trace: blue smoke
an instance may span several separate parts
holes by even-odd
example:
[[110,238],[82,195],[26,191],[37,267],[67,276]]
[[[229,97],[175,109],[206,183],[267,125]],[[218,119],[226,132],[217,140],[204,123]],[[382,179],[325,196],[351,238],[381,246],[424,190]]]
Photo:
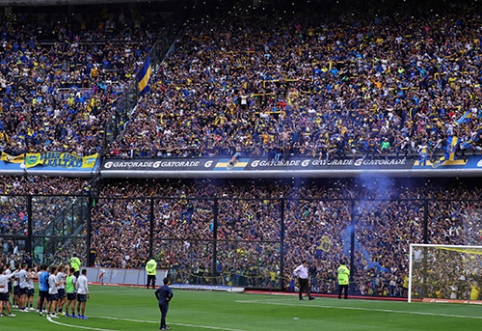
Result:
[[[394,184],[390,179],[383,177],[376,177],[363,175],[355,180],[355,184],[359,187],[359,195],[371,200],[372,199],[385,199],[391,196],[391,188]],[[385,268],[378,262],[372,261],[371,256],[362,242],[361,244],[355,235],[354,246],[354,251],[361,253],[361,254],[367,262],[367,267],[376,271],[390,273],[389,269]],[[365,215],[367,211],[372,211],[376,209],[377,203],[372,201],[370,202],[363,202],[363,200],[359,200],[359,204],[356,206],[355,217],[356,226],[360,229],[372,230],[371,226],[363,228],[363,222],[357,222],[356,217],[359,215]],[[347,228],[342,230],[341,236],[343,247],[343,253],[345,257],[350,257],[351,237],[355,230],[354,224],[349,224]]]
[[[386,268],[382,267],[380,263],[372,261],[370,255],[362,244],[359,243],[355,236],[355,251],[359,251],[363,256],[367,262],[367,266],[371,269],[375,269],[376,271],[389,272],[391,271]],[[351,239],[351,235],[354,231],[354,225],[349,225],[346,229],[342,230],[343,253],[345,257],[350,257]]]

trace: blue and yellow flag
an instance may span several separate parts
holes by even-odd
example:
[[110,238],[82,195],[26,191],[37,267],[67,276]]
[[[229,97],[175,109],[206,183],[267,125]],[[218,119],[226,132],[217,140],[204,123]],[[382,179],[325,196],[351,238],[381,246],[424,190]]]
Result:
[[151,73],[151,69],[152,71],[150,60],[150,56],[148,56],[143,66],[137,74],[136,76],[138,87],[139,92],[142,96],[143,95],[150,90],[149,88],[149,84]]
[[447,143],[445,153],[445,160],[447,160],[454,161],[456,158],[456,153],[458,145],[459,139],[458,141],[458,137],[454,136],[449,136],[447,140]]
[[468,121],[470,122],[472,115],[471,111],[470,110],[466,112],[457,120],[457,124],[460,125],[465,122]]
[[450,162],[451,166],[454,163],[452,162],[456,160],[456,152],[458,148],[460,142],[457,136],[449,136],[447,139],[444,155],[438,160],[432,163],[432,168],[436,168],[442,164],[443,162],[446,166],[445,161],[452,161]]
[[94,168],[95,165],[99,157],[99,155],[98,153],[82,157],[82,164],[81,168],[87,168],[91,169]]
[[24,154],[21,154],[16,156],[8,154],[4,152],[2,152],[0,157],[2,161],[12,163],[20,163],[24,162]]

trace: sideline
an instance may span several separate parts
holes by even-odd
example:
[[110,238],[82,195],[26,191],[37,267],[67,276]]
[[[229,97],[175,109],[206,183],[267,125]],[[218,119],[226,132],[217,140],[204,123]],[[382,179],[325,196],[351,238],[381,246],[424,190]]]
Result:
[[67,327],[83,329],[99,331],[116,331],[118,330],[105,329],[90,327],[85,326],[77,325],[62,323],[58,321],[54,320],[49,316],[47,316],[47,320],[52,323],[63,326]]
[[[200,328],[214,330],[235,331],[247,331],[245,330],[220,327],[201,325],[186,324],[182,323],[176,323],[170,322],[167,324],[172,325]],[[140,320],[123,318],[119,318],[103,316],[100,316],[96,318],[110,319],[113,320],[126,321],[142,323],[147,323],[156,324],[160,323],[158,321],[154,322],[155,321]]]
[[[199,328],[206,329],[214,330],[229,331],[245,331],[247,330],[218,327],[202,325],[198,325],[179,323],[168,323],[171,325]],[[47,320],[52,323],[63,326],[67,327],[83,329],[98,331],[118,331],[116,330],[104,329],[77,325],[62,323],[58,321],[53,319],[49,316],[47,316]],[[132,322],[141,323],[157,324],[160,322],[156,321],[138,320],[135,319],[119,318],[103,316],[99,317],[94,317],[97,318],[124,321],[128,321]]]
[[255,304],[275,305],[282,306],[305,307],[315,308],[338,309],[345,310],[368,311],[372,311],[386,313],[392,313],[414,315],[420,315],[442,317],[458,318],[467,319],[478,319],[482,320],[482,316],[470,316],[447,314],[443,314],[426,312],[406,311],[393,310],[385,309],[369,308],[357,307],[335,306],[318,305],[314,304],[310,305],[306,304],[299,304],[279,302],[270,301],[254,300],[238,300],[234,302],[240,303]]

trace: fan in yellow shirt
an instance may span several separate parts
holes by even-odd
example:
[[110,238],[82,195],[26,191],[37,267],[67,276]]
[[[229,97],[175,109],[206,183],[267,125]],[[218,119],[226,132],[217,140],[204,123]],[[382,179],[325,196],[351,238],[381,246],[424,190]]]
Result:
[[477,300],[479,297],[480,292],[481,288],[478,286],[477,282],[474,281],[471,285],[470,298],[470,300]]

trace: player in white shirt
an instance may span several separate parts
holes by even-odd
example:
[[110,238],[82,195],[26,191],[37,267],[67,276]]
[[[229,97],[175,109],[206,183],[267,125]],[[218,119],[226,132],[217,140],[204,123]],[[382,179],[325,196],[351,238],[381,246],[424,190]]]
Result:
[[[12,281],[10,277],[9,276],[8,285],[8,293],[9,299],[12,294]],[[12,272],[9,266],[7,265],[4,267],[6,268],[5,273],[6,276],[8,276],[12,274]]]
[[58,317],[56,312],[58,297],[58,287],[60,283],[57,278],[57,268],[54,266],[51,267],[50,275],[48,279],[49,289],[48,294],[48,301],[47,316],[49,316],[53,318],[57,318]]
[[18,264],[16,265],[15,265],[13,269],[17,272],[13,282],[13,308],[19,308],[20,306],[20,296],[19,277],[18,272],[20,268],[20,265]]
[[66,275],[64,271],[65,270],[63,265],[61,263],[58,268],[57,279],[59,283],[58,288],[58,301],[57,305],[58,309],[58,313],[62,315],[65,315],[62,310],[62,308],[66,301],[65,287]]
[[10,278],[15,277],[17,272],[9,273],[7,276],[6,271],[7,270],[4,266],[0,266],[0,316],[5,316],[4,311],[4,303],[10,317],[15,317],[15,315],[11,312],[11,308],[9,300],[9,290],[8,285]]
[[35,293],[34,279],[37,279],[37,268],[35,267],[34,269],[30,268],[28,269],[29,277],[27,289],[27,296],[26,309],[30,310],[35,311],[35,308],[33,306],[33,301]]
[[88,280],[86,276],[88,270],[84,269],[83,269],[81,274],[78,278],[76,282],[77,303],[78,301],[77,308],[78,318],[83,319],[87,319],[84,314],[85,314],[85,310],[86,302],[90,297],[88,286]]
[[18,303],[20,311],[21,312],[28,312],[28,310],[26,310],[26,305],[25,307],[26,301],[28,288],[29,274],[27,270],[27,266],[26,262],[21,264],[21,269],[17,274],[18,283],[19,289],[19,298]]

